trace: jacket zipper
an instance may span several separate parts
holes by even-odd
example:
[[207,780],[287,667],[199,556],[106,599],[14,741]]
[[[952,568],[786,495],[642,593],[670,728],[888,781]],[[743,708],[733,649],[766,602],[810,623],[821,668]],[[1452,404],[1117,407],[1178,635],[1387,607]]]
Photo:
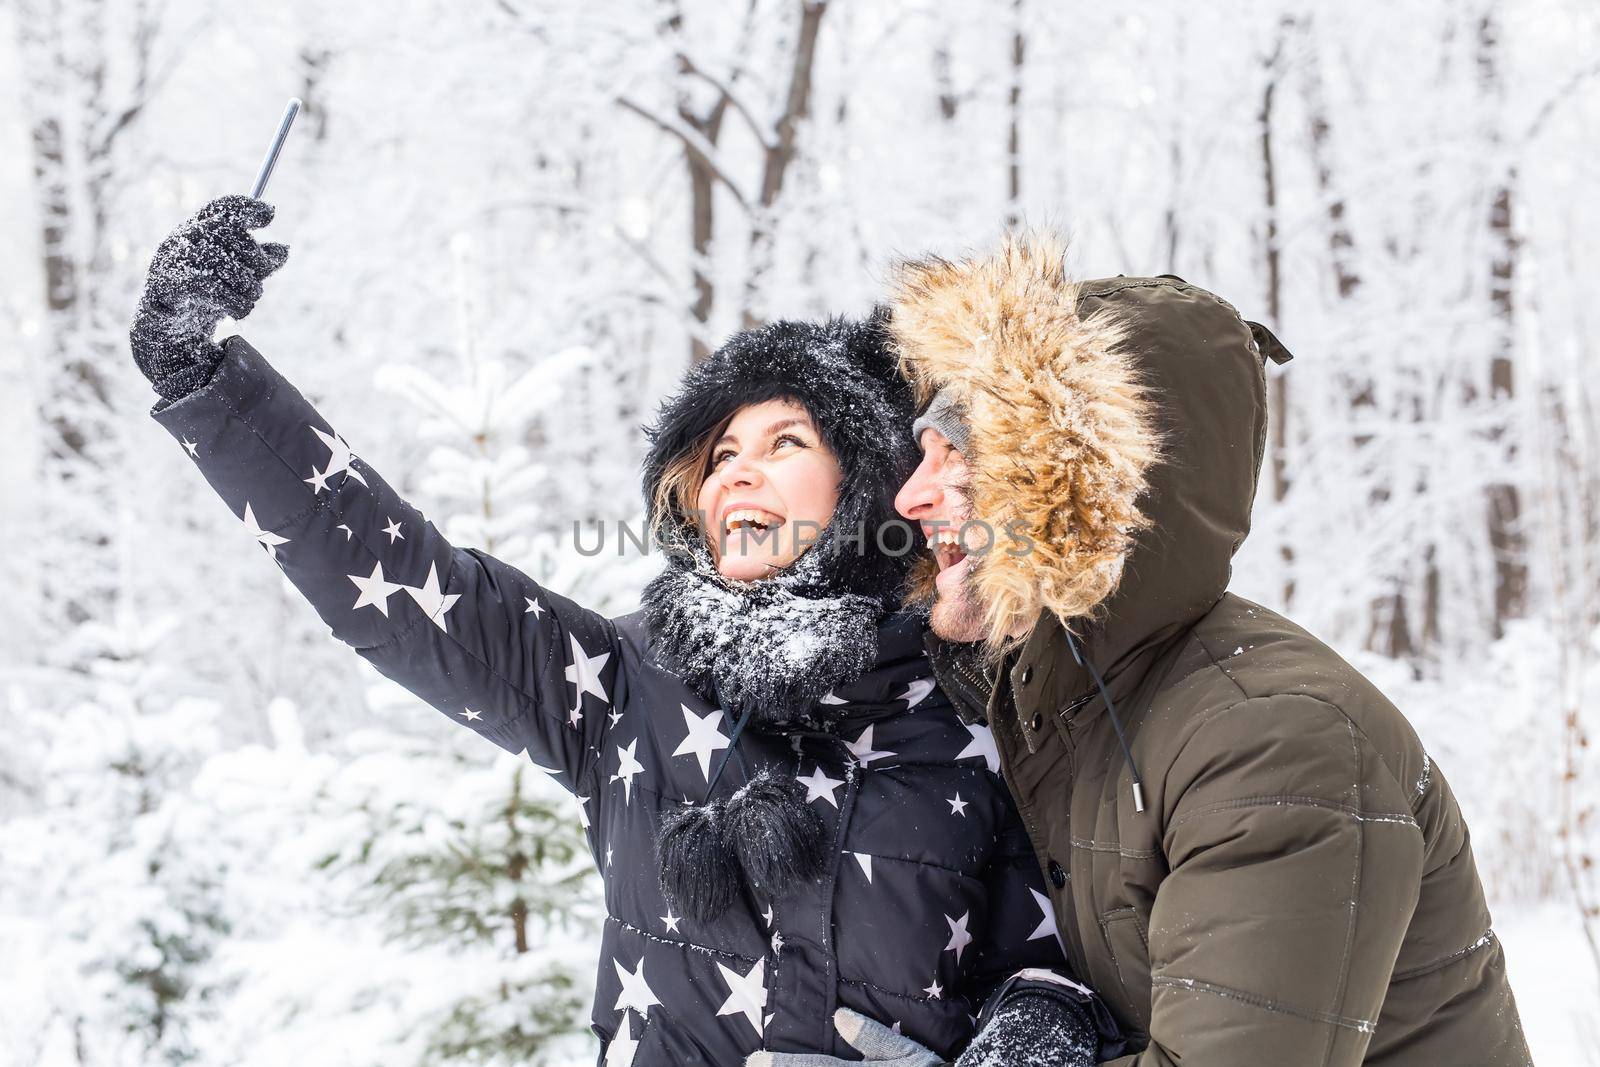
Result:
[[[1065,897],[1070,903],[1076,900],[1075,885],[1073,878],[1074,857],[1071,845],[1071,802],[1076,776],[1076,747],[1072,732],[1071,718],[1062,719],[1064,730],[1058,731],[1066,747],[1069,776],[1065,793],[1067,800],[1065,816],[1068,853],[1065,862],[1068,877]],[[1074,905],[1072,909],[1071,921],[1064,924],[1067,930],[1067,940],[1070,946],[1068,953],[1076,978],[1086,984],[1092,984],[1087,972],[1087,965],[1077,915],[1078,910]]]
[[[1086,964],[1077,926],[1076,909],[1069,906],[1073,898],[1071,874],[1072,858],[1070,846],[1071,834],[1071,817],[1070,804],[1065,811],[1068,852],[1064,860],[1051,851],[1047,837],[1041,833],[1033,800],[1027,801],[1013,794],[1034,850],[1047,893],[1058,893],[1049,877],[1048,862],[1061,863],[1068,876],[1064,896],[1070,916],[1064,916],[1053,894],[1051,900],[1059,933],[1064,927],[1063,946],[1074,978],[1086,984],[1091,984],[1085,973]],[[1014,743],[1024,728],[1019,720],[1013,693],[1007,684],[1003,700],[991,722],[991,729],[1002,730],[1012,735],[1005,742],[997,744],[1003,777],[1006,782],[1016,781],[1011,759]],[[1062,794],[1070,799],[1076,774],[1075,747],[1070,737],[1063,735],[1067,748],[1069,776]],[[999,720],[1008,713],[1010,721],[1003,725]],[[1009,713],[1003,705],[1010,703]]]

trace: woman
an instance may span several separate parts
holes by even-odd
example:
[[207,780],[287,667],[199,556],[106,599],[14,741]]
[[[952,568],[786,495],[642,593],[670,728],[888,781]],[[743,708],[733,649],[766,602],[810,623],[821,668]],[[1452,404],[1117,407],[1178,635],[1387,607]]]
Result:
[[159,247],[132,334],[134,358],[163,397],[152,412],[342,641],[444,714],[546,770],[581,800],[608,907],[593,1018],[607,1064],[735,1064],[759,1050],[853,1054],[838,1032],[864,1045],[890,1023],[942,1057],[969,1043],[980,1007],[998,1034],[1010,1020],[1046,1018],[1058,1050],[1049,1063],[1089,1062],[1103,1009],[1071,982],[1006,980],[1022,967],[1062,968],[1030,846],[998,777],[987,729],[963,726],[932,682],[919,619],[892,611],[911,556],[877,540],[912,456],[909,389],[895,374],[880,322],[781,323],[733,336],[661,409],[644,475],[653,529],[668,566],[646,589],[642,611],[609,621],[480,551],[455,548],[387,485],[241,337],[209,341],[219,319],[245,317],[288,251],[250,236],[272,216],[263,202],[232,196],[210,203]]

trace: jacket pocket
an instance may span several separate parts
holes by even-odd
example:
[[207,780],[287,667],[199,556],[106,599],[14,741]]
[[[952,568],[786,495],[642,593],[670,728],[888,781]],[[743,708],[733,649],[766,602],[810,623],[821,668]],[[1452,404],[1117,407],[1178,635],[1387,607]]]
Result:
[[1148,1033],[1151,995],[1151,972],[1146,921],[1134,906],[1125,906],[1102,913],[1098,919],[1104,942],[1117,976],[1119,988],[1112,990],[1102,989],[1097,992],[1113,1003],[1118,1020],[1126,1028],[1142,1034]]

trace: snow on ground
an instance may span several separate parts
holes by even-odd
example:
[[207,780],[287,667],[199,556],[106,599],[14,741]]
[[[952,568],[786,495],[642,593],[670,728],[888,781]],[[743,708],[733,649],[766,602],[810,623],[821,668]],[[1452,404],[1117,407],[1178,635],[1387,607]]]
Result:
[[1524,905],[1504,904],[1494,910],[1496,931],[1504,946],[1509,974],[1535,1064],[1539,1067],[1600,1067],[1600,979],[1590,955],[1573,905],[1560,901],[1542,901]]

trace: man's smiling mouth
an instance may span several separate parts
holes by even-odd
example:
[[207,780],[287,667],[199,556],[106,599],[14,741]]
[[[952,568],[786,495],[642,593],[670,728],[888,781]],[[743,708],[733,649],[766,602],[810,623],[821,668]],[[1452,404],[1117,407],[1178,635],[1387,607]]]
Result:
[[933,553],[941,572],[959,565],[967,559],[968,554],[963,546],[958,531],[951,529],[941,529],[928,535],[927,539],[928,547]]

